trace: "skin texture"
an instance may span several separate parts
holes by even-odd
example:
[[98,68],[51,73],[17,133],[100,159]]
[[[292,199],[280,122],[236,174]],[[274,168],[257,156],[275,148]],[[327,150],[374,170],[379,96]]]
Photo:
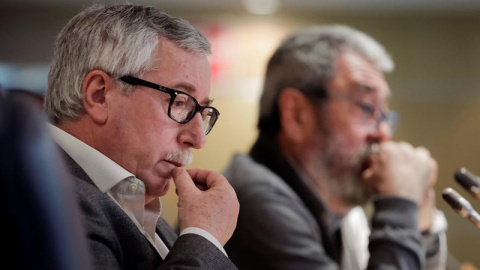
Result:
[[[190,227],[199,227],[211,233],[223,245],[231,236],[235,227],[239,209],[237,198],[233,190],[226,180],[218,173],[202,170],[195,170],[189,174],[181,167],[185,167],[192,148],[199,149],[205,145],[205,137],[200,114],[196,114],[192,120],[185,124],[180,124],[169,118],[167,112],[170,95],[147,87],[137,86],[132,94],[124,95],[120,92],[118,81],[101,70],[92,70],[85,78],[83,82],[84,103],[87,113],[77,121],[61,123],[60,127],[104,154],[144,182],[146,186],[146,204],[154,199],[167,193],[172,178],[176,182],[179,199],[179,217],[181,228]],[[171,88],[181,90],[194,96],[201,105],[210,104],[210,66],[205,56],[185,51],[177,47],[170,41],[162,40],[153,55],[157,60],[158,64],[154,70],[140,75],[142,79]],[[202,184],[206,190],[200,191],[194,183]],[[168,158],[169,154],[174,158]]]

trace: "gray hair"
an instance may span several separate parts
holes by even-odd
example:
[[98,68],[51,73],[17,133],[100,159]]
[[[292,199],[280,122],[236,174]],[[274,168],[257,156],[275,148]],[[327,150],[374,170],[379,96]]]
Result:
[[[158,59],[153,59],[152,54],[159,43],[164,39],[171,41],[180,48],[190,52],[198,53],[205,56],[211,54],[211,46],[206,38],[186,20],[168,15],[152,7],[128,4],[116,4],[112,5],[92,5],[71,19],[58,35],[51,67],[48,78],[48,87],[45,98],[45,108],[50,119],[57,123],[67,120],[76,120],[86,112],[83,103],[83,94],[81,90],[83,80],[90,71],[100,69],[112,76],[131,75],[136,76],[152,70],[156,67]],[[120,83],[122,94],[130,94],[133,88]]]
[[281,43],[268,62],[263,91],[260,102],[260,112],[258,126],[260,131],[275,134],[280,128],[278,109],[278,97],[284,89],[290,87],[298,89],[306,94],[325,98],[327,94],[325,84],[334,77],[336,68],[336,60],[341,53],[352,52],[357,53],[369,60],[380,70],[384,72],[391,72],[394,67],[393,61],[382,45],[369,36],[355,29],[341,25],[330,25],[328,26],[313,26],[291,34]]

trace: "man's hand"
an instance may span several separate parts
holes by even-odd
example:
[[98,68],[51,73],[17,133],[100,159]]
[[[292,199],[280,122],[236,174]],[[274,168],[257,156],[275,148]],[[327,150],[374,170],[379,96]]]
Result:
[[178,208],[178,213],[180,230],[189,227],[197,227],[209,232],[223,245],[228,241],[233,234],[237,221],[239,210],[239,203],[234,190],[225,178],[220,174],[212,171],[196,169],[186,171],[180,167],[173,170],[173,177],[176,187],[176,191],[179,197]]
[[436,181],[437,171],[437,163],[430,155],[429,151],[422,147],[415,148],[409,144],[404,142],[400,143],[389,141],[380,144],[380,149],[372,158],[372,166],[363,172],[363,177],[366,185],[374,194],[397,196],[412,200],[420,206],[428,201],[429,193]]

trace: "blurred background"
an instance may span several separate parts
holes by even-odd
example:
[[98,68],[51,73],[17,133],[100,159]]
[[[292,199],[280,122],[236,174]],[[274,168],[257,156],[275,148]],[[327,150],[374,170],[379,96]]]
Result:
[[[140,3],[154,6],[173,15],[186,18],[201,30],[213,44],[213,54],[210,58],[212,66],[212,96],[215,100],[214,104],[221,112],[220,119],[208,137],[206,148],[195,152],[195,159],[191,167],[201,167],[221,172],[235,152],[246,152],[257,136],[256,126],[257,108],[266,61],[282,38],[291,31],[314,24],[345,24],[366,32],[383,44],[396,63],[396,69],[387,77],[393,92],[391,108],[401,113],[401,124],[393,139],[427,147],[438,161],[439,173],[436,195],[437,207],[444,211],[449,224],[447,233],[449,249],[452,257],[461,263],[470,262],[478,268],[480,264],[480,230],[457,214],[441,199],[443,188],[452,187],[471,202],[474,208],[480,211],[480,203],[466,193],[453,179],[453,173],[462,166],[480,175],[480,1],[475,0],[231,0],[132,0],[129,3]],[[41,93],[45,92],[49,63],[52,56],[55,37],[65,23],[85,6],[94,2],[111,3],[123,1],[63,0],[0,0],[0,88],[24,88]],[[177,199],[173,187],[163,201],[162,215],[172,225],[176,224]]]

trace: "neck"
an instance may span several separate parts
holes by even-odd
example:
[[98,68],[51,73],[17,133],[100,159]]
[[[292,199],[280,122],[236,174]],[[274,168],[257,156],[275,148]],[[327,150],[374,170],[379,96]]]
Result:
[[280,134],[276,138],[281,151],[289,161],[300,173],[304,175],[302,178],[309,182],[308,184],[313,188],[322,199],[323,203],[333,212],[342,215],[344,215],[354,207],[354,205],[349,204],[344,201],[337,188],[342,188],[331,184],[331,181],[336,181],[328,176],[327,169],[322,164],[318,157],[318,151],[313,150],[311,144],[304,146],[287,141],[285,137]]
[[56,126],[66,132],[80,140],[86,144],[94,148],[103,153],[102,144],[102,139],[101,132],[95,124],[90,118],[86,116],[82,116],[81,118],[76,120],[70,121],[66,121],[56,124]]
[[341,199],[341,197],[334,192],[330,191],[333,189],[329,188],[328,187],[328,183],[326,184],[322,183],[318,183],[318,181],[313,180],[313,182],[315,182],[316,189],[322,198],[329,209],[333,212],[339,214],[343,216],[355,206],[348,204]]

